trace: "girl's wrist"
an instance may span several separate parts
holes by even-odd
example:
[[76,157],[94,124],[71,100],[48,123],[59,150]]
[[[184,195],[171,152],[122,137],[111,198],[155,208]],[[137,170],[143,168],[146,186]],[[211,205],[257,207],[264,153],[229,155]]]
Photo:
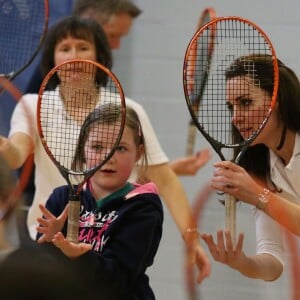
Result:
[[200,234],[197,227],[188,227],[182,234],[182,238],[188,246],[189,245],[190,245],[196,240],[198,241]]

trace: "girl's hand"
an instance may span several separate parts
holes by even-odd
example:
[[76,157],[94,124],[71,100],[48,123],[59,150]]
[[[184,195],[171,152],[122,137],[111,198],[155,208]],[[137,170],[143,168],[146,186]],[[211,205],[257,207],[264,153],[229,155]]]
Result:
[[[210,262],[203,248],[199,242],[198,239],[194,239],[191,243],[187,244],[186,243],[187,258],[186,262],[188,269],[191,269],[196,265],[198,269],[197,283],[199,284],[206,278],[210,275],[211,267]],[[192,281],[191,284],[195,284]]]
[[199,242],[194,251],[195,255],[195,262],[197,266],[198,270],[197,282],[200,284],[203,280],[204,279],[208,277],[210,273],[211,267],[209,260],[200,243]]
[[42,236],[38,239],[37,243],[51,242],[54,236],[57,232],[61,231],[65,223],[68,216],[68,204],[65,208],[59,217],[56,218],[44,205],[40,204],[39,207],[44,217],[36,219],[38,220],[39,226],[35,229],[40,233],[42,233]]
[[52,240],[53,244],[61,250],[67,257],[72,258],[77,258],[84,254],[90,250],[92,249],[92,245],[83,243],[78,243],[78,244],[71,242],[65,238],[61,232],[57,232],[54,236]]

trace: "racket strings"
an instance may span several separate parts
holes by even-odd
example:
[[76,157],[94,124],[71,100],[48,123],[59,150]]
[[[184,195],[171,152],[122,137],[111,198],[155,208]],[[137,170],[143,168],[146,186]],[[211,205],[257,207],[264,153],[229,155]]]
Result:
[[[233,146],[234,142],[232,132],[232,123],[235,118],[237,123],[243,121],[243,126],[237,129],[246,131],[249,138],[258,131],[269,113],[271,103],[270,99],[270,95],[264,95],[265,99],[263,111],[260,106],[250,105],[252,98],[255,98],[255,93],[260,93],[259,89],[260,83],[256,74],[256,67],[247,56],[255,55],[259,55],[266,58],[272,55],[272,50],[264,35],[250,24],[236,20],[224,20],[208,25],[204,30],[200,30],[198,36],[196,35],[190,46],[187,53],[187,85],[194,87],[188,89],[188,97],[193,107],[194,113],[199,126],[213,139],[220,142],[225,145]],[[237,102],[235,98],[235,90],[228,92],[225,75],[228,70],[238,68],[235,64],[238,58],[242,58],[240,62],[247,71],[247,75],[245,80],[240,80],[238,89],[243,93],[244,97]],[[189,76],[194,72],[195,70],[195,76]],[[201,95],[201,101],[197,100]],[[239,108],[233,110],[233,106]]]
[[10,75],[29,63],[38,49],[47,26],[47,19],[48,19],[45,1],[41,0],[29,0],[25,1],[15,0],[9,1],[0,1],[0,34],[1,38],[0,57],[0,76],[10,76]]
[[204,33],[202,37],[203,41],[201,45],[196,42],[192,45],[192,49],[190,55],[187,68],[187,73],[188,89],[190,96],[191,101],[196,105],[199,100],[198,98],[203,94],[203,90],[206,82],[206,76],[208,72],[209,68],[209,64],[211,51],[211,42],[212,34],[209,30]]
[[[195,111],[197,111],[197,104],[202,95],[205,83],[205,80],[203,80],[203,73],[207,67],[205,64],[201,64],[199,69],[199,64],[197,64],[197,57],[201,57],[205,55],[205,59],[206,60],[202,59],[203,62],[208,61],[208,56],[211,51],[212,47],[209,49],[205,49],[197,48],[197,44],[195,42],[193,49],[192,57],[188,64],[187,71],[184,75],[188,77],[188,90],[190,95],[194,95],[193,91],[196,90],[199,96],[191,99],[192,102],[195,107]],[[186,152],[187,156],[193,155],[195,146],[196,138],[196,133],[197,129],[192,119],[191,119],[189,123],[188,130],[188,134]],[[204,10],[201,15],[197,24],[197,30],[210,21],[214,19],[216,14],[214,9],[209,7]],[[211,36],[206,38],[213,38]]]
[[[111,78],[105,86],[94,81],[97,73],[105,71],[95,68],[94,64],[91,69],[91,62],[80,62],[80,69],[78,63],[74,62],[70,62],[62,65],[47,76],[42,85],[45,87],[49,81],[56,77],[60,79],[60,84],[53,90],[44,90],[40,92],[39,113],[40,130],[42,134],[42,141],[49,155],[62,167],[70,172],[74,175],[82,175],[88,172],[106,160],[108,156],[116,146],[118,141],[121,129],[121,123],[107,120],[108,116],[111,116],[118,105],[121,106],[122,102],[121,96],[116,81]],[[78,152],[83,156],[85,152],[92,157],[94,163],[88,165],[84,163],[74,164],[75,157]],[[88,122],[89,117],[90,118],[99,120],[95,126],[90,126]],[[105,109],[98,109],[104,107]]]

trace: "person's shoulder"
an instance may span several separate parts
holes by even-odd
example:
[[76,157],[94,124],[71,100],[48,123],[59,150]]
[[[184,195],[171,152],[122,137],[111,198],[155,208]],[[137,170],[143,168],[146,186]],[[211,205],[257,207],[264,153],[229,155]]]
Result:
[[141,104],[134,100],[130,98],[127,97],[125,98],[126,104],[127,105],[135,110],[137,109],[140,110],[144,110],[143,106]]
[[61,186],[60,186],[53,189],[51,194],[46,202],[46,206],[53,214],[53,212],[60,213],[68,203],[68,202],[70,198],[70,190],[69,186],[65,185]]
[[134,195],[140,194],[144,194],[148,193],[157,194],[158,196],[158,189],[155,183],[153,182],[148,182],[144,184],[133,183],[134,189],[126,195],[126,199],[128,199]]
[[24,104],[28,105],[33,106],[31,105],[36,106],[38,102],[38,94],[34,94],[28,93],[29,94],[24,94],[20,99],[19,104]]
[[[145,134],[149,134],[149,128],[152,127],[151,124],[151,122],[147,113],[145,109],[142,105],[135,101],[129,98],[126,98],[126,106],[127,106],[133,109],[136,113],[137,114],[142,126],[144,133]],[[150,136],[148,137],[152,139],[155,138],[152,136],[151,138]],[[147,129],[148,130],[144,131],[146,127]]]
[[33,101],[37,101],[38,99],[38,94],[36,93],[26,93],[28,94],[24,94],[22,97],[22,99],[30,100]]
[[53,189],[52,194],[52,198],[53,196],[57,198],[57,197],[62,198],[68,198],[67,196],[69,195],[70,191],[70,189],[68,185],[61,185],[63,186],[59,186]]
[[[71,194],[77,195],[78,184],[73,186],[74,191],[70,191],[70,187],[67,185],[60,185],[62,186],[55,187],[52,192],[52,195],[56,197],[69,199],[70,195]],[[85,198],[88,197],[92,197],[91,192],[90,194],[89,190],[84,189],[80,191],[80,193],[81,197]]]
[[[162,209],[162,205],[158,190],[154,182],[147,182],[149,183],[141,184],[133,183],[133,184],[135,188],[131,191],[125,196],[125,200],[141,200],[145,205],[149,204],[150,205],[155,205],[160,210]],[[144,202],[142,201],[147,200]]]
[[17,115],[17,120],[22,120],[22,118],[20,118],[20,115],[25,116],[28,114],[30,114],[33,119],[36,113],[36,110],[38,102],[38,95],[36,94],[24,94],[19,100],[16,106],[15,107],[14,114],[15,118]]

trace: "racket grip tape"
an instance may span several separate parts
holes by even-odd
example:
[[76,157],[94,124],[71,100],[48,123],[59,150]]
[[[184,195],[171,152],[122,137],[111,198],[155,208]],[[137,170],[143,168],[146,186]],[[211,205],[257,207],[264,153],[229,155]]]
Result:
[[193,155],[194,154],[194,150],[196,134],[197,129],[193,122],[192,121],[189,125],[188,130],[188,138],[187,142],[186,155],[189,156]]
[[67,239],[72,242],[77,243],[78,243],[79,224],[80,212],[80,201],[76,200],[70,200],[69,202],[68,215],[67,234]]

